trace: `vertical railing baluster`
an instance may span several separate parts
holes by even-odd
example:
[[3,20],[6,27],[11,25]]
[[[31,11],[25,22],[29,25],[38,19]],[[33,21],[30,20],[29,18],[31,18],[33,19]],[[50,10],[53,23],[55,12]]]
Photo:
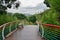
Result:
[[41,23],[42,33],[42,37],[44,37],[44,29],[42,24]]
[[7,25],[3,25],[2,34],[2,36],[3,40],[5,39],[4,32],[5,26]]
[[17,30],[17,21],[15,26],[16,28]]
[[9,27],[9,32],[11,32],[11,28],[12,22]]
[[[12,21],[11,23],[7,23],[2,25],[3,29],[2,27],[2,40],[5,40],[5,33],[4,33],[6,25],[10,26],[9,27],[9,29],[8,29],[10,33],[12,30],[12,28],[11,28],[14,23]],[[17,25],[18,23],[16,21],[15,26],[16,30],[17,29]]]

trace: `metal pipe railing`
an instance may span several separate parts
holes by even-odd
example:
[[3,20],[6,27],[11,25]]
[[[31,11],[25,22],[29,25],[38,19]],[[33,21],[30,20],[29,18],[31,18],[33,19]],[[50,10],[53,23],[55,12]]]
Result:
[[42,26],[40,26],[42,30],[42,37],[44,37],[44,28],[42,24],[40,25]]
[[[0,31],[2,30],[1,34],[2,33],[1,37],[2,36],[0,39],[3,40],[5,40],[6,34],[5,36],[7,30],[8,32],[7,36],[10,32],[13,32],[11,31],[17,29],[17,25],[20,23],[17,21],[13,21],[15,22],[9,22],[2,25],[0,27],[1,30]],[[8,30],[5,29],[8,27]],[[13,26],[15,27],[12,27]]]
[[43,39],[44,38],[46,40],[60,40],[60,26],[52,24],[43,24],[42,22],[38,22],[37,20],[36,24],[37,23],[39,27],[39,31]]
[[47,40],[60,40],[60,26],[55,25],[51,24],[40,24],[40,28],[39,29],[42,37],[46,39]]
[[5,39],[4,33],[5,25],[2,30],[2,36],[3,40]]

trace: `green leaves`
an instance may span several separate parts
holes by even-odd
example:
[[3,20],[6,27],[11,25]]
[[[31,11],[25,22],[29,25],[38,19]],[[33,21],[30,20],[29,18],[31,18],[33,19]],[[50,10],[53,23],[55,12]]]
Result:
[[0,15],[0,25],[1,25],[8,22],[16,20],[16,18],[11,15]]
[[50,5],[47,0],[44,1],[44,3],[48,6],[46,7],[50,7]]
[[16,0],[0,0],[0,11],[4,11],[8,9],[6,8],[11,8],[12,7],[12,3],[16,9],[17,8],[18,8],[20,4],[19,1],[15,3],[15,1],[18,1]]
[[[44,4],[45,3],[49,8],[49,5],[51,9],[45,11],[45,13],[44,11],[40,17],[41,18],[40,22],[41,21],[46,24],[51,24],[58,25],[59,27],[60,23],[60,0],[45,0]],[[45,32],[44,37],[48,40],[59,40],[60,39],[60,35],[59,37],[60,33],[60,29],[59,28],[51,27],[45,27],[43,26]],[[40,31],[41,33],[41,29],[40,27]],[[47,30],[48,30],[48,31],[47,32]]]
[[45,0],[45,4],[47,5],[51,5],[49,6],[54,9],[59,12],[60,12],[60,0],[59,1],[55,0]]
[[23,14],[15,13],[14,16],[15,16],[20,20],[26,19],[26,16]]
[[51,9],[48,11],[48,10],[44,12],[44,13],[41,17],[41,21],[44,23],[48,24],[52,24],[59,25],[58,18],[57,19],[58,15],[58,14],[55,10]]
[[34,16],[30,16],[28,20],[33,23],[37,22],[36,21],[36,17]]
[[[46,5],[49,4],[51,9],[53,10],[49,10],[53,12],[49,12],[46,14],[45,12],[46,15],[49,14],[49,16],[52,16],[50,17],[48,18],[48,21],[49,19],[50,18],[50,19],[52,22],[52,24],[57,24],[58,26],[59,22],[57,21],[60,21],[60,0],[59,1],[55,0],[45,0],[45,3]],[[47,16],[44,17],[46,17],[47,19]],[[51,19],[52,19],[53,20],[51,20]],[[55,22],[54,23],[54,21],[55,21]]]

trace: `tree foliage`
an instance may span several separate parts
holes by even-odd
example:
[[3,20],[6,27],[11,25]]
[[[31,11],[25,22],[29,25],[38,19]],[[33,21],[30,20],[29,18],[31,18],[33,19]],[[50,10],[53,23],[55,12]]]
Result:
[[52,8],[59,12],[60,12],[60,0],[59,1],[57,0],[45,0],[45,4],[50,6]]
[[34,16],[30,16],[28,20],[33,23],[37,22],[36,21],[36,17]]
[[4,15],[6,14],[2,15],[0,13],[0,25],[4,24],[5,23],[17,20],[17,19],[18,18],[14,17],[8,13],[8,15]]
[[23,14],[15,13],[14,16],[15,16],[19,19],[21,20],[26,19],[26,16]]
[[18,0],[0,0],[0,14],[4,14],[2,13],[6,11],[4,10],[7,10],[7,8],[11,8],[13,4],[14,5],[15,5],[16,8],[18,8],[20,4],[19,2],[15,2]]
[[44,2],[47,6],[50,5],[50,8],[54,10],[56,10],[56,11],[58,15],[58,19],[60,22],[60,0],[59,1],[55,0],[45,0]]
[[44,1],[44,3],[48,6],[46,7],[50,7],[50,6],[47,0]]

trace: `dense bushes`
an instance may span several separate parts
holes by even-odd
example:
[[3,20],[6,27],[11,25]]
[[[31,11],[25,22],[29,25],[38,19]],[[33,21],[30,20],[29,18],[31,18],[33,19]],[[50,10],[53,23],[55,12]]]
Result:
[[29,22],[35,23],[37,19],[36,18],[35,16],[30,16],[28,19]]
[[58,11],[51,9],[49,9],[40,14],[36,15],[35,15],[37,19],[38,20],[42,22],[42,23],[49,24],[60,25],[60,21],[58,20],[60,20],[59,15],[60,14],[56,12]]
[[17,17],[17,19],[21,20],[26,19],[26,16],[23,14],[19,13],[15,13],[13,16]]
[[2,15],[0,13],[0,25],[4,24],[5,23],[13,21],[17,19],[18,18],[11,16],[13,15],[6,15],[8,14],[4,15],[6,14]]
[[42,16],[41,14],[41,20],[43,23],[50,24],[60,25],[58,19],[58,13],[54,10],[47,10],[47,12],[46,10]]
[[27,22],[27,24],[31,25],[29,24],[33,25],[37,25],[36,24],[37,19],[35,15],[30,15],[32,16],[27,16],[26,20]]

